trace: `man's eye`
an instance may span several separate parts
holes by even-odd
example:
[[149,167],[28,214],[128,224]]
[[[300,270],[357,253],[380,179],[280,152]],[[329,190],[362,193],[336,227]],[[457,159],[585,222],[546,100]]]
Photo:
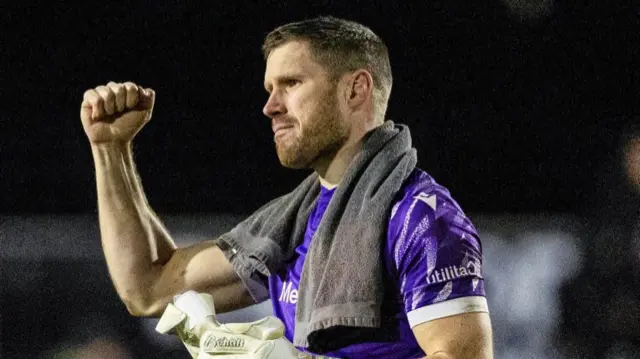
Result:
[[287,80],[286,83],[287,87],[292,87],[297,85],[301,82],[300,81],[293,79],[289,80]]

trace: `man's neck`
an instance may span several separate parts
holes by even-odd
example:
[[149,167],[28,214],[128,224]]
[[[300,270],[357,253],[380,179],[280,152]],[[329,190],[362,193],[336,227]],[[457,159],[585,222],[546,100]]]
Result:
[[313,167],[320,178],[321,184],[325,187],[330,189],[338,186],[347,170],[352,160],[362,148],[362,141],[366,134],[383,124],[371,121],[367,121],[361,128],[354,128],[349,139],[345,143],[334,155],[319,160]]
[[336,152],[334,156],[321,160],[313,167],[318,174],[322,185],[327,188],[332,188],[337,186],[341,181],[352,160],[361,149],[361,142],[359,141],[353,143],[347,143]]
[[333,156],[319,160],[317,164],[313,166],[314,170],[319,174],[320,180],[322,185],[328,188],[336,187],[341,181],[353,159],[362,149],[362,140],[368,132],[379,126],[377,124],[371,128],[367,128],[358,136],[352,136]]
[[329,190],[336,188],[338,185],[338,183],[331,183],[324,179],[323,177],[319,177],[320,182],[321,186]]

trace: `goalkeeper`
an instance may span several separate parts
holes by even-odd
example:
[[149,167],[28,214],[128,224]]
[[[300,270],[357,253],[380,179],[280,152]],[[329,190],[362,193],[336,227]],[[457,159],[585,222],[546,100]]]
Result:
[[[482,275],[482,247],[475,228],[448,191],[415,165],[417,161],[408,128],[385,119],[392,79],[387,47],[377,35],[361,24],[331,17],[322,17],[284,25],[267,34],[263,47],[266,63],[264,85],[269,97],[262,110],[271,123],[277,155],[283,167],[313,169],[308,181],[308,196],[286,208],[285,195],[259,211],[275,208],[295,212],[292,237],[278,241],[270,236],[243,248],[241,238],[237,241],[209,240],[179,249],[147,202],[133,161],[132,144],[134,137],[151,118],[155,99],[154,91],[131,82],[106,84],[86,91],[81,106],[81,120],[93,154],[97,185],[100,231],[106,260],[115,289],[133,316],[159,316],[175,296],[191,290],[212,295],[217,312],[230,311],[271,299],[274,315],[285,324],[285,336],[301,350],[341,358],[388,358],[481,359],[492,358],[492,335]],[[339,316],[344,312],[350,314],[322,323],[319,330],[306,329],[300,322],[318,315]],[[280,243],[281,257],[257,257],[249,251]],[[265,233],[281,224],[277,220],[257,222],[254,217],[250,233]],[[357,288],[360,283],[371,283],[372,298],[358,302],[359,292],[334,288]],[[332,307],[317,308],[312,304],[344,296],[345,302]],[[360,310],[377,314],[371,321],[360,320]],[[368,212],[385,214],[382,220],[372,214],[369,223],[363,224]],[[393,169],[380,175],[371,168],[376,166]],[[371,197],[357,195],[358,188],[374,192]],[[358,207],[358,203],[379,200],[375,206]],[[340,215],[361,208],[354,218]],[[334,236],[314,235],[321,232],[347,234]],[[350,220],[357,230],[349,230]],[[323,258],[319,248],[327,248]],[[305,272],[306,267],[321,269]],[[365,234],[380,233],[379,238]],[[301,317],[309,309],[310,317]]]

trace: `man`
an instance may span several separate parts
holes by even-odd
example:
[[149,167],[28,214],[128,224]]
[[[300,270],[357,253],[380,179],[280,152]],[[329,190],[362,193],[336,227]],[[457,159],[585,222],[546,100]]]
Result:
[[[475,229],[446,189],[415,166],[415,150],[406,148],[397,158],[385,156],[385,149],[409,130],[384,119],[392,82],[387,47],[371,30],[359,24],[328,16],[281,26],[267,36],[263,48],[266,60],[264,85],[269,97],[262,112],[271,120],[278,159],[285,167],[313,169],[307,194],[314,194],[309,211],[291,210],[296,220],[290,226],[303,229],[274,251],[287,253],[278,260],[256,260],[260,255],[246,254],[256,247],[269,247],[270,236],[258,237],[256,242],[243,246],[240,227],[219,239],[178,249],[147,202],[132,159],[131,142],[137,132],[150,120],[155,98],[154,92],[131,83],[110,83],[85,92],[81,110],[82,123],[90,141],[96,168],[100,228],[107,263],[117,292],[132,315],[158,316],[175,295],[191,290],[213,294],[217,312],[231,311],[271,298],[275,315],[285,323],[287,338],[303,350],[344,358],[418,358],[449,359],[492,358],[492,336],[481,271],[481,245]],[[313,307],[327,297],[352,295],[359,282],[351,276],[368,277],[380,272],[380,280],[372,285],[382,290],[362,294],[377,298],[384,291],[383,302],[367,301],[360,310],[371,310],[372,320],[334,319],[331,311],[354,310],[338,306]],[[357,196],[346,187],[359,189],[368,176],[376,188],[397,188],[383,205],[384,220],[368,223],[338,213],[347,213],[357,201],[376,200]],[[388,179],[400,172],[401,180],[378,179],[366,160],[373,138],[387,138],[370,162],[391,168]],[[381,258],[362,259],[366,256],[336,249],[358,247],[363,253],[379,244]],[[285,210],[289,196],[280,197],[259,211],[280,205]],[[368,228],[379,228],[383,235],[379,241],[369,241]],[[318,233],[347,233],[356,226],[360,231],[352,237],[334,235],[321,237]],[[306,328],[321,313],[331,320],[317,322],[318,331]],[[317,279],[319,269],[304,272],[306,267],[320,268],[328,275]],[[375,205],[357,212],[365,215],[379,210]],[[358,274],[357,262],[374,269]],[[408,173],[396,168],[394,160],[407,165]],[[323,332],[334,339],[320,343]],[[381,329],[373,334],[361,329]],[[256,232],[272,223],[261,223]],[[326,267],[329,262],[346,264]],[[319,256],[320,247],[328,250]],[[336,288],[348,288],[340,294]]]

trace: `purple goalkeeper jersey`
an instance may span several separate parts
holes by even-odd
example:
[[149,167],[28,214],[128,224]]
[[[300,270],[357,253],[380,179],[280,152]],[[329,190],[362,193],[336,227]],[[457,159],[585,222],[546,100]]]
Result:
[[[438,184],[425,172],[416,169],[408,179],[397,196],[390,215],[383,261],[385,278],[389,284],[388,292],[392,293],[385,308],[393,312],[383,314],[394,316],[397,327],[389,329],[398,334],[394,342],[365,342],[351,345],[325,355],[337,358],[420,358],[425,355],[417,343],[411,328],[426,321],[467,312],[488,312],[481,270],[482,262],[482,249],[476,230],[446,188]],[[285,323],[285,336],[292,342],[294,336],[296,306],[298,299],[298,286],[308,248],[335,190],[322,187],[316,207],[309,218],[303,243],[296,250],[296,254],[280,273],[270,276],[268,280],[269,291],[273,306],[274,315]]]

